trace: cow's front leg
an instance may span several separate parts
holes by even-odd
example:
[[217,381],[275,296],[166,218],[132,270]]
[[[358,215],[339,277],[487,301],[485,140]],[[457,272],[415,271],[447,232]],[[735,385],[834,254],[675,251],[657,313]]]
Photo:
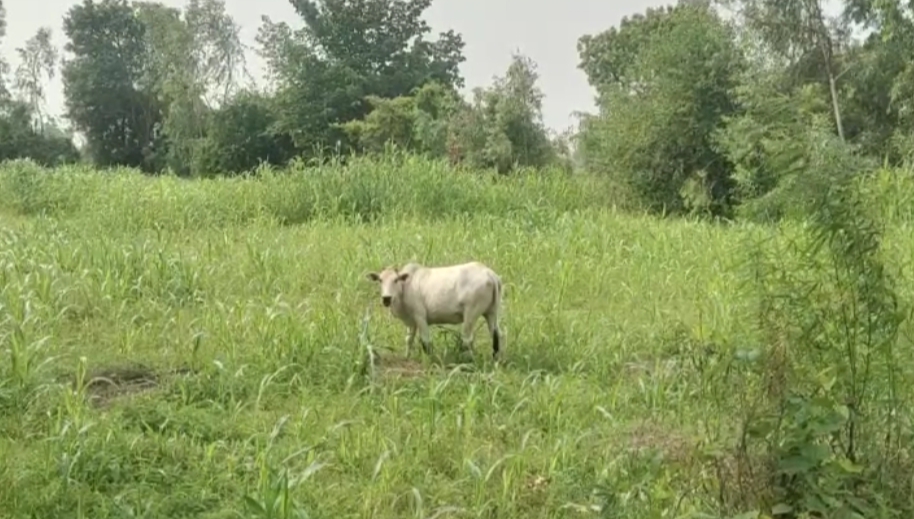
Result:
[[411,355],[411,351],[414,343],[415,342],[416,332],[417,331],[415,326],[408,326],[408,331],[406,337],[406,356],[408,359]]
[[417,327],[423,349],[427,355],[431,355],[431,346],[430,331],[429,326],[424,319],[418,319],[417,322]]

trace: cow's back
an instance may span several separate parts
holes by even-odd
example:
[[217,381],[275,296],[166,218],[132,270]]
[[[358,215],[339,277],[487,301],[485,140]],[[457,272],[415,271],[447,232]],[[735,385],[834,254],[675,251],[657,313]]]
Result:
[[464,309],[468,305],[486,303],[479,299],[491,291],[491,285],[494,281],[490,275],[490,270],[484,265],[478,262],[470,262],[463,264],[439,267],[421,267],[414,270],[410,282],[410,287],[416,303],[423,305],[430,321],[459,323]]

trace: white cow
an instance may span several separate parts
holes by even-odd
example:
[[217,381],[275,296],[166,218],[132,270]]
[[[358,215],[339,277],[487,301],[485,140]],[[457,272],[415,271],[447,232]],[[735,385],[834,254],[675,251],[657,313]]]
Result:
[[391,313],[408,327],[406,356],[409,357],[418,330],[424,351],[429,355],[431,350],[429,326],[440,324],[462,324],[462,341],[465,348],[472,348],[474,331],[473,327],[481,315],[485,318],[493,343],[493,358],[498,358],[500,343],[498,320],[501,300],[502,284],[500,277],[491,269],[479,262],[440,267],[427,267],[414,263],[409,263],[399,270],[389,266],[379,273],[367,273],[368,280],[380,282],[382,304],[390,309]]

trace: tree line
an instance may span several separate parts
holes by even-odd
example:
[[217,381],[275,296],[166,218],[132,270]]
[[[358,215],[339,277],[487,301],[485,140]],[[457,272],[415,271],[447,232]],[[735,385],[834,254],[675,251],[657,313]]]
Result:
[[[390,146],[476,169],[494,169],[505,175],[519,167],[579,170],[610,176],[632,200],[655,212],[731,215],[738,211],[768,218],[788,212],[804,175],[830,161],[903,165],[914,151],[914,69],[908,57],[914,50],[914,8],[901,0],[843,0],[839,15],[829,15],[822,0],[687,0],[632,15],[597,35],[582,35],[578,42],[579,64],[596,94],[597,113],[581,114],[579,129],[567,135],[554,135],[543,126],[536,63],[516,54],[504,74],[466,99],[461,95],[464,40],[453,30],[434,35],[422,16],[433,0],[289,0],[302,20],[299,29],[262,17],[256,47],[268,65],[268,84],[258,88],[247,71],[239,24],[226,12],[223,0],[190,0],[182,10],[151,1],[85,0],[65,13],[63,52],[54,46],[51,28],[43,27],[17,51],[21,61],[15,71],[0,62],[0,160],[27,156],[48,166],[82,160],[99,167],[130,166],[152,174],[168,171],[187,176],[228,175],[252,170],[262,162],[280,166],[295,158],[320,161],[330,157],[385,152]],[[44,109],[46,83],[59,73],[64,83],[65,118],[86,142],[80,150]],[[0,2],[0,46],[7,21]]]

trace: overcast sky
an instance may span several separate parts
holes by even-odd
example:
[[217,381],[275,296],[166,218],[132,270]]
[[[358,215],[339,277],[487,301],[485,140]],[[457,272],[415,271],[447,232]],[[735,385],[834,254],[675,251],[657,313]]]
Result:
[[[573,123],[572,113],[576,111],[592,111],[594,94],[579,68],[576,41],[581,35],[598,33],[618,24],[622,17],[676,1],[650,0],[611,1],[607,0],[434,0],[432,7],[425,13],[433,33],[453,29],[464,36],[466,61],[461,68],[468,89],[489,84],[494,76],[504,74],[513,51],[518,51],[532,58],[538,65],[540,87],[544,93],[544,121],[548,127],[561,131]],[[69,8],[82,2],[74,0],[2,0],[7,10],[7,35],[0,45],[0,49],[14,71],[19,59],[16,50],[42,26],[51,26],[57,47],[62,48],[65,40],[62,30],[62,18]],[[228,11],[242,27],[242,41],[253,47],[262,14],[275,21],[286,21],[296,29],[302,24],[288,0],[225,0]],[[47,110],[58,116],[63,110],[62,85],[58,76],[49,87]],[[264,63],[252,52],[247,56],[248,68],[256,80],[262,81]],[[165,5],[183,7],[185,0],[162,0]],[[839,0],[829,0],[826,4],[837,4]]]

